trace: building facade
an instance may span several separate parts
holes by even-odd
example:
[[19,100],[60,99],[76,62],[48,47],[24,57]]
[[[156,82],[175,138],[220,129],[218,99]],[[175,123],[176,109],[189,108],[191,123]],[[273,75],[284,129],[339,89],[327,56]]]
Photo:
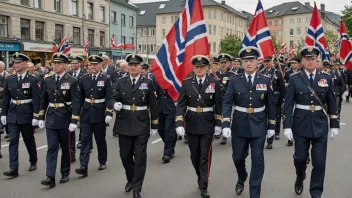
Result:
[[[54,41],[59,45],[64,37],[68,36],[71,49],[70,55],[84,55],[83,45],[88,39],[90,44],[90,49],[108,47],[108,37],[109,31],[108,27],[109,19],[109,3],[105,0],[14,0],[0,0],[0,20],[4,22],[0,26],[0,40],[9,41],[9,40],[16,41],[20,44],[20,50],[31,57],[33,63],[37,63],[48,64],[51,59]],[[11,60],[11,54],[13,51],[7,54],[6,58],[2,52],[2,58],[8,64]]]

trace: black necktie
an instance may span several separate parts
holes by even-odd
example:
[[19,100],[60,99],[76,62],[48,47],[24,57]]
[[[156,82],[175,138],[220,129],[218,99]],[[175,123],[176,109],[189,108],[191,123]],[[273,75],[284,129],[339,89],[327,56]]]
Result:
[[93,80],[95,83],[96,79],[96,75],[93,75]]
[[75,71],[73,76],[76,77],[76,73]]
[[199,79],[199,84],[198,85],[200,91],[202,87],[202,79]]
[[22,76],[19,76],[19,81],[22,81]]
[[314,74],[310,73],[310,79],[309,79],[310,81],[310,85],[313,86],[313,75]]
[[251,89],[252,86],[252,81],[251,80],[252,76],[250,74],[248,77],[248,84]]
[[57,85],[60,79],[60,76],[58,74],[57,78],[56,83]]
[[135,85],[135,83],[136,79],[133,79],[132,82],[132,89],[134,89]]

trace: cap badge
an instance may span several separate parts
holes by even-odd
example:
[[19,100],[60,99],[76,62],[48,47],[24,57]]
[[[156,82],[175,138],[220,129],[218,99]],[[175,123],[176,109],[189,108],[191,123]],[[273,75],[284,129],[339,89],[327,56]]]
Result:
[[313,50],[312,46],[311,48],[310,46],[308,49],[308,52],[312,52]]
[[200,57],[199,55],[197,58],[198,61],[201,61],[202,59],[201,55]]
[[251,48],[246,48],[246,52],[249,53],[251,52]]
[[132,58],[135,58],[135,54],[134,55],[133,53]]
[[18,52],[15,53],[16,57],[20,57],[19,56]]
[[225,54],[222,54],[222,58],[226,57],[225,56]]
[[96,60],[96,57],[94,56],[92,56],[92,60]]

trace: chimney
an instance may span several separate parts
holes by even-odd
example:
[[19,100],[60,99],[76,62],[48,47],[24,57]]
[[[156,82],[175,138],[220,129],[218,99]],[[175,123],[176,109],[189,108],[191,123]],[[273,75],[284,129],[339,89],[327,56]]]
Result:
[[227,4],[225,2],[225,1],[226,0],[222,0],[221,3],[223,5]]
[[308,7],[310,7],[310,2],[305,2],[305,6]]
[[321,13],[321,18],[324,19],[325,19],[325,14],[326,16],[325,9],[325,4],[323,3],[321,4],[320,5],[320,13],[321,11],[320,15]]

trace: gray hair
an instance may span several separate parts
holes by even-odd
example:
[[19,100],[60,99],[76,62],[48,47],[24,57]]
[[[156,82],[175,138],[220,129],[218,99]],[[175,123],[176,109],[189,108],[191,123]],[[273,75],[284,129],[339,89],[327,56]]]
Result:
[[2,61],[0,61],[0,65],[6,66],[4,65],[6,64]]
[[128,63],[127,62],[123,60],[124,61],[122,61],[118,64],[121,66],[122,65],[126,65],[127,67]]

